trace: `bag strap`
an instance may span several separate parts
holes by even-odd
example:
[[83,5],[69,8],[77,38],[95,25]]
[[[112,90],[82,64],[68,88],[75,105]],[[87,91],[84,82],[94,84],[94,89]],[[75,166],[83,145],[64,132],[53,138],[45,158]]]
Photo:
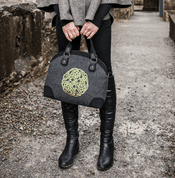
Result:
[[[86,39],[88,38],[86,37],[85,36],[86,40],[89,40],[90,47],[90,51],[89,51],[91,59],[90,60],[89,70],[91,71],[95,71],[96,67],[96,64],[98,60],[95,49],[93,44],[92,39]],[[63,60],[62,58],[61,64],[65,66],[69,63],[68,62],[72,48],[72,42],[69,42],[67,45],[63,55]]]
[[[88,40],[90,43],[90,49],[89,53],[92,54],[96,55],[96,52],[93,44],[92,39],[87,39],[87,37],[85,37],[87,41]],[[65,52],[65,54],[69,55],[70,51],[71,53],[72,47],[72,42],[69,42],[66,47]]]

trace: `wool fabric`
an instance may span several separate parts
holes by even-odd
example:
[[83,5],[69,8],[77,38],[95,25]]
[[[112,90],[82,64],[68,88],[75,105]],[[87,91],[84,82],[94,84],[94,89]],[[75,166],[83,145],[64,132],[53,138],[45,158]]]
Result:
[[[38,5],[37,7],[46,11],[50,6],[55,4],[59,4],[60,16],[60,20],[73,20],[76,26],[83,26],[87,19],[88,20],[93,20],[96,12],[100,4],[111,4],[115,7],[122,8],[128,7],[132,5],[132,0],[39,0]],[[112,16],[114,15],[113,9],[111,9],[109,13],[104,18],[104,20],[105,20],[109,18],[109,14]]]

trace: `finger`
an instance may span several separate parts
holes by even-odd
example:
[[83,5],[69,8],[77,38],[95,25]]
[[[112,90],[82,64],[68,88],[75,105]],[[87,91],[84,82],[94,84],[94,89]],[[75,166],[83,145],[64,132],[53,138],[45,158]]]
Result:
[[73,36],[71,32],[69,32],[68,35],[70,38],[71,39],[73,39]]
[[83,35],[87,36],[87,33],[90,31],[86,29],[83,34]]
[[71,32],[72,36],[73,39],[77,37],[75,32],[73,31]]
[[69,37],[68,33],[65,33],[66,38],[70,41],[72,42],[71,38]]
[[86,34],[86,35],[88,38],[93,31],[88,31]]
[[79,37],[79,32],[76,28],[74,31],[74,32],[77,38],[78,35]]
[[87,36],[87,34],[90,30],[92,33],[92,30],[87,27],[84,29],[83,35]]
[[87,39],[91,39],[95,34],[93,31],[87,38]]
[[86,29],[86,25],[85,23],[80,32],[82,35]]
[[83,34],[84,30],[83,27],[80,32],[80,34]]
[[87,39],[93,38],[92,37],[98,32],[98,27],[97,29],[93,29],[91,34],[89,35]]

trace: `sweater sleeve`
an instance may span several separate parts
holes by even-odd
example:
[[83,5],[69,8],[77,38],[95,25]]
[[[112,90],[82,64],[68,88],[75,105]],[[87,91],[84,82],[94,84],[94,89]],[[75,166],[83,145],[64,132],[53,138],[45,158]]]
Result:
[[[54,9],[57,14],[57,18],[61,19],[60,18],[60,16],[59,5],[57,4],[53,6]],[[61,21],[61,25],[62,27],[73,21],[74,20],[59,20]]]
[[112,5],[110,4],[101,4],[98,9],[93,20],[91,22],[95,25],[100,28],[102,22],[104,18],[109,12],[112,7]]

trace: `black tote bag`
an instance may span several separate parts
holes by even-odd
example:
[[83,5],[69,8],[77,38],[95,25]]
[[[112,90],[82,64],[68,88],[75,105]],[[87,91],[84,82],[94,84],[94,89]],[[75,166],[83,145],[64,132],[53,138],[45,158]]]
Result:
[[108,74],[106,65],[97,57],[92,41],[90,39],[90,50],[88,53],[77,50],[72,50],[72,44],[73,43],[69,42],[64,52],[60,52],[51,59],[48,71],[45,82],[44,89],[44,96],[65,102],[73,104],[82,105],[97,108],[101,108],[105,101],[107,92],[108,78]]

